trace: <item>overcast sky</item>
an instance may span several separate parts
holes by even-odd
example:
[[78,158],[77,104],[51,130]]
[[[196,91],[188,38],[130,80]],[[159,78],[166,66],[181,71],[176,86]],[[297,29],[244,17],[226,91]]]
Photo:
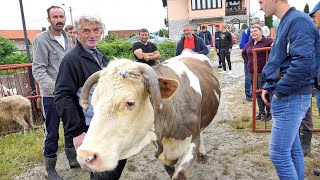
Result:
[[[52,5],[58,5],[64,8],[66,12],[67,20],[66,24],[71,24],[69,8],[71,5],[73,20],[83,13],[87,13],[100,16],[106,26],[107,30],[115,30],[136,29],[147,28],[151,32],[164,28],[164,18],[166,18],[166,9],[162,7],[162,0],[22,0],[24,9],[24,13],[26,21],[26,25],[28,30],[40,29],[49,25],[46,18],[47,16],[46,9]],[[0,12],[0,30],[22,30],[22,24],[19,0],[2,0],[3,5]],[[318,1],[319,0],[289,0],[290,4],[298,9],[303,11],[305,4],[308,3],[311,11]],[[251,12],[262,18],[264,13],[259,10],[258,0],[251,0]],[[61,5],[62,2],[65,6]]]

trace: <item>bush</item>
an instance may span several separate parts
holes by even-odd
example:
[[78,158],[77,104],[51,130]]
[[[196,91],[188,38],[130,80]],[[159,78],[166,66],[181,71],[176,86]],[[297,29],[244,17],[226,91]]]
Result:
[[[106,54],[106,55],[111,61],[115,58],[124,58],[134,60],[134,57],[132,49],[133,45],[133,42],[131,42],[124,40],[118,40],[111,43],[108,43],[104,41],[100,41],[97,48]],[[157,47],[161,55],[161,59],[160,60],[161,62],[174,56],[175,55],[176,43],[168,41],[157,45]]]
[[111,43],[122,39],[117,35],[115,34],[111,34],[106,36],[102,39],[108,43]]
[[[27,53],[24,51],[18,51],[17,53],[13,53],[9,55],[5,56],[5,57],[0,59],[0,65],[11,64],[17,64],[26,63],[28,62],[27,57]],[[31,57],[32,59],[32,56]]]
[[122,40],[117,40],[110,43],[108,43],[104,41],[100,41],[97,48],[105,53],[107,57],[111,60],[115,58],[125,58],[133,60],[134,58],[134,56],[132,50],[133,43],[128,41]]
[[248,25],[246,24],[242,24],[241,29],[242,30],[244,30],[248,28]]
[[18,51],[18,49],[14,43],[13,41],[9,40],[6,38],[2,36],[0,36],[0,58],[3,58],[13,53],[14,52]]
[[174,42],[168,41],[157,45],[157,47],[160,53],[161,57],[160,56],[160,61],[163,62],[163,61],[173,57],[175,56],[176,43]]

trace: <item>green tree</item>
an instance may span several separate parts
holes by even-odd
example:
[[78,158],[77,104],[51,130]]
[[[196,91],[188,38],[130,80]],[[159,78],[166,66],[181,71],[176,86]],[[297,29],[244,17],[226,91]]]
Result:
[[304,8],[304,11],[307,15],[310,11],[309,10],[309,5],[307,3]]
[[264,21],[266,26],[268,26],[270,28],[274,27],[273,26],[273,21],[272,16],[267,16],[269,17],[265,17],[265,21]]
[[248,28],[248,25],[246,24],[242,24],[241,29],[242,30],[244,30]]
[[112,43],[113,42],[121,39],[118,35],[114,34],[111,34],[106,36],[102,39],[108,43]]
[[169,34],[167,29],[162,28],[162,29],[159,30],[158,35],[158,36],[163,37],[169,37]]
[[18,49],[13,41],[10,40],[2,36],[0,36],[0,58],[3,58],[7,56],[12,54],[14,52],[18,51]]

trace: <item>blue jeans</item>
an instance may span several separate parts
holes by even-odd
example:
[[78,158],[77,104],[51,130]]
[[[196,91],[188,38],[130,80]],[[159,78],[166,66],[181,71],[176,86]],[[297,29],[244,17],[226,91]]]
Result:
[[320,114],[320,89],[316,89],[315,93],[316,97],[316,101],[318,109],[318,113]]
[[252,89],[249,77],[248,69],[248,65],[246,64],[244,64],[244,68],[245,80],[245,93],[246,97],[252,97]]
[[301,147],[300,143],[299,134],[299,129],[301,122],[310,106],[312,94],[308,95],[292,94],[279,99],[273,94],[271,101],[271,112],[273,119],[271,134],[270,145],[270,158],[281,180],[287,179],[294,180],[304,180],[304,158]]

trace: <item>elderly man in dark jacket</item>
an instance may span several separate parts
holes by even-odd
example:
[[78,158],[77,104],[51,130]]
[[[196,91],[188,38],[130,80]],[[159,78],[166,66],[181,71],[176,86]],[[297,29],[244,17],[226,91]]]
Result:
[[[102,35],[104,26],[100,19],[93,16],[85,15],[87,16],[82,16],[74,23],[78,32],[79,41],[77,42],[75,46],[69,53],[65,55],[61,64],[59,74],[58,73],[55,89],[55,104],[58,114],[61,116],[64,123],[65,130],[67,135],[72,135],[75,148],[78,148],[81,144],[85,136],[91,120],[87,113],[86,117],[79,103],[79,92],[87,79],[94,73],[107,66],[109,61],[103,53],[96,49],[96,47]],[[91,180],[116,180],[120,178],[123,169],[126,163],[126,159],[118,161],[118,165],[114,171],[98,173],[91,172],[90,177]],[[92,113],[91,118],[94,117]]]
[[201,38],[195,35],[193,35],[191,26],[188,24],[187,24],[183,26],[183,31],[184,35],[178,43],[177,46],[175,56],[179,55],[182,53],[183,49],[189,49],[200,54],[202,54],[207,55],[209,51],[204,42]]

